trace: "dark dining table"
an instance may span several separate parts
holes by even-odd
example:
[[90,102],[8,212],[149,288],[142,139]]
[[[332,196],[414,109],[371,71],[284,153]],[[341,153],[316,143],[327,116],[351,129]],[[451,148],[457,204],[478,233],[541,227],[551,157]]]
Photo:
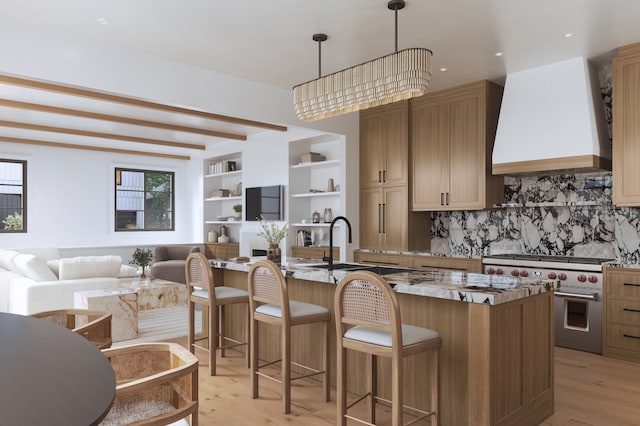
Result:
[[8,313],[0,313],[0,426],[83,426],[96,425],[107,415],[115,397],[115,375],[106,357],[87,339],[61,326],[56,325],[46,320]]

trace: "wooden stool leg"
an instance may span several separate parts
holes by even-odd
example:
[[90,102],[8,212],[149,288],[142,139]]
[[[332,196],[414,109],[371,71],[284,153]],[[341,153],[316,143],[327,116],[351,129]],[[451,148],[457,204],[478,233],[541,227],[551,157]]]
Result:
[[250,349],[252,345],[251,345],[250,341],[251,337],[250,328],[250,307],[248,303],[246,303],[246,318],[245,339],[246,345],[245,350],[245,354],[246,364],[247,368],[250,368],[251,360],[251,354]]
[[369,394],[369,398],[367,399],[368,419],[370,423],[375,424],[376,418],[375,414],[375,410],[377,390],[377,357],[371,354],[367,354],[367,369],[368,373],[367,382],[367,390]]
[[250,322],[250,334],[251,340],[250,344],[251,362],[251,376],[252,394],[252,398],[254,399],[258,398],[258,369],[258,363],[259,359],[258,352],[258,337],[259,325],[258,321],[254,320]]
[[189,300],[188,307],[188,347],[191,353],[195,355],[195,349],[194,345],[195,341],[195,303]]
[[224,330],[224,323],[223,321],[225,309],[225,305],[216,306],[217,320],[217,325],[216,335],[217,347],[220,348],[221,357],[225,357],[225,352],[224,345],[225,347]]
[[208,313],[208,325],[209,333],[208,337],[209,363],[209,376],[216,376],[216,337],[215,333],[217,329],[217,310],[215,306],[209,306]]
[[283,414],[290,414],[291,384],[291,327],[283,325],[282,330],[282,374],[283,396]]
[[346,363],[347,350],[342,346],[341,342],[338,342],[337,349],[337,385],[336,389],[337,395],[337,405],[338,425],[342,426],[346,426],[346,418],[345,418],[347,402],[347,391],[346,386],[347,386]]
[[325,395],[325,402],[330,402],[330,352],[329,329],[329,322],[323,322],[323,330],[325,341],[324,340],[323,363],[323,367],[324,371],[323,378],[323,384]]
[[393,356],[392,359],[392,426],[402,426],[403,424],[403,358],[400,356]]
[[431,385],[430,389],[431,395],[431,410],[434,414],[431,418],[431,424],[434,426],[440,426],[440,405],[439,401],[440,389],[440,377],[439,373],[440,353],[440,348],[437,349],[432,351],[431,361],[430,376]]

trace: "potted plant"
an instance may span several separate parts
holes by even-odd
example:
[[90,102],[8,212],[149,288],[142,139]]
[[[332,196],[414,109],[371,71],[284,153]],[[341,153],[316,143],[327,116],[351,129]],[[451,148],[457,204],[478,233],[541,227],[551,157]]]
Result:
[[142,272],[141,277],[146,277],[146,267],[151,263],[153,259],[153,255],[151,249],[146,249],[136,248],[132,255],[132,259],[128,264],[133,264],[142,267]]
[[261,215],[260,221],[261,230],[257,235],[264,237],[268,244],[267,255],[267,259],[271,260],[277,264],[280,264],[281,260],[281,250],[279,246],[282,239],[286,237],[289,224],[285,223],[282,227],[278,227],[275,222],[266,220]]
[[241,220],[242,218],[242,206],[241,204],[237,204],[233,206],[233,210],[234,210],[236,214],[235,215],[236,220]]

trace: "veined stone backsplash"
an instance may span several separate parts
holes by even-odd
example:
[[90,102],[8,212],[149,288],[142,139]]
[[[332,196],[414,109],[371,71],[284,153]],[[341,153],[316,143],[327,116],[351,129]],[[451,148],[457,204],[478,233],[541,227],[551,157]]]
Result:
[[585,174],[531,177],[505,177],[505,201],[502,206],[491,210],[438,212],[432,212],[431,252],[447,254],[471,256],[507,253],[517,253],[612,258],[635,263],[640,262],[640,209],[635,208],[613,207],[612,202],[612,180],[610,172]]

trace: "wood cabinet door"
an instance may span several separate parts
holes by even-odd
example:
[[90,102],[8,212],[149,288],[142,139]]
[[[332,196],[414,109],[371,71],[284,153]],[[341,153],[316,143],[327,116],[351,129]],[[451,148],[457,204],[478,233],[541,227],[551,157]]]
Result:
[[450,209],[484,209],[485,191],[485,164],[486,160],[485,155],[484,97],[482,91],[475,91],[452,99],[448,103],[448,131],[449,153],[449,181],[448,200]]
[[447,102],[440,100],[428,101],[420,99],[412,104],[412,118],[411,122],[412,142],[412,209],[418,211],[429,211],[446,209],[445,204],[445,195],[448,191],[449,171],[449,153],[447,115]]
[[612,167],[613,173],[613,204],[620,206],[640,206],[640,200],[640,153],[640,108],[640,54],[630,56],[614,58],[613,65],[613,123],[612,127],[613,135]]
[[360,244],[361,248],[373,248],[371,249],[383,248],[382,219],[383,192],[381,188],[365,188],[360,191]]
[[383,242],[384,246],[379,248],[390,250],[406,250],[408,245],[408,199],[407,188],[404,184],[400,186],[384,188],[383,206],[382,210],[383,218]]
[[402,102],[398,106],[388,111],[385,115],[385,131],[384,154],[385,159],[384,163],[382,180],[384,185],[406,185],[408,180],[408,103]]
[[361,187],[369,187],[382,185],[382,171],[384,166],[384,162],[385,149],[384,145],[386,132],[385,127],[385,118],[383,113],[372,110],[368,110],[360,113],[360,183]]

